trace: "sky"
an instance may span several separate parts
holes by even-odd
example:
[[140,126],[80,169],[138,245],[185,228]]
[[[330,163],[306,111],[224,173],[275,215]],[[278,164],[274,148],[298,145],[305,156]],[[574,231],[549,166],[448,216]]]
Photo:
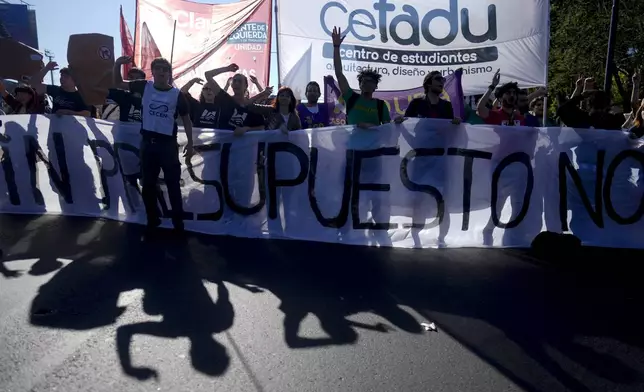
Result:
[[[68,37],[73,34],[92,33],[100,33],[114,37],[115,54],[118,58],[121,53],[120,32],[119,28],[120,6],[123,6],[123,13],[132,34],[134,36],[135,18],[135,0],[25,0],[36,12],[38,31],[39,51],[50,50],[54,55],[54,59],[61,67],[67,65],[67,49]],[[277,86],[278,80],[275,47],[276,34],[273,25],[270,82],[270,86]],[[230,3],[238,0],[192,0],[201,3]],[[10,3],[18,3],[18,1],[10,1]],[[164,55],[169,57],[169,53]]]

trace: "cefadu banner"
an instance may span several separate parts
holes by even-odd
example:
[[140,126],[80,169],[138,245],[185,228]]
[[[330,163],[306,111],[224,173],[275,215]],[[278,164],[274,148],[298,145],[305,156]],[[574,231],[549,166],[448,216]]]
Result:
[[465,95],[481,94],[486,91],[495,72],[501,69],[501,82],[516,81],[522,88],[546,85],[549,44],[549,0],[355,0],[349,1],[309,0],[278,0],[278,46],[281,82],[304,95],[306,85],[311,79],[321,84],[324,76],[333,73],[333,47],[331,36],[334,26],[340,27],[346,37],[340,49],[344,72],[353,88],[357,88],[357,73],[368,67],[376,70],[383,75],[379,90],[394,91],[412,89],[421,85],[425,74],[438,70],[446,76],[463,67],[463,91]]
[[[390,124],[366,131],[346,126],[297,131],[284,134],[279,131],[257,131],[236,138],[230,131],[195,130],[195,156],[181,164],[186,229],[199,232],[240,237],[294,239],[369,246],[410,247],[526,247],[540,231],[572,232],[589,245],[642,248],[644,206],[642,172],[644,161],[642,142],[617,131],[451,124],[449,120],[411,119],[401,124]],[[0,145],[3,155],[0,167],[0,211],[7,213],[78,215],[145,224],[145,214],[139,188],[139,160],[140,125],[66,116],[15,115],[0,117]],[[160,178],[157,199],[170,228],[167,192]],[[179,132],[178,145],[186,145],[185,133]]]
[[[203,79],[206,71],[235,63],[240,67],[239,73],[249,76],[255,76],[265,87],[269,80],[271,40],[271,0],[247,0],[223,4],[205,4],[182,0],[137,0],[137,6],[135,45],[135,64],[142,64],[146,50],[143,31],[156,44],[162,56],[168,59],[172,57],[174,82],[180,87],[193,78],[198,77]],[[231,74],[223,74],[216,79],[223,86]],[[251,95],[258,93],[257,88],[249,82],[249,88]],[[176,28],[173,47],[173,33],[176,20]]]

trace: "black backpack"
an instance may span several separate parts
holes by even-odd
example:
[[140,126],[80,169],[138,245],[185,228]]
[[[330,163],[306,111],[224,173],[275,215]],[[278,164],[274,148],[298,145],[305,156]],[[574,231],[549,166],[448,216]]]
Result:
[[[354,92],[346,102],[346,114],[346,120],[348,124],[348,115],[350,111],[355,105],[360,97],[360,95]],[[384,122],[382,120],[385,106],[385,102],[382,100],[376,98],[378,115],[378,118],[380,122],[378,125],[382,124]]]

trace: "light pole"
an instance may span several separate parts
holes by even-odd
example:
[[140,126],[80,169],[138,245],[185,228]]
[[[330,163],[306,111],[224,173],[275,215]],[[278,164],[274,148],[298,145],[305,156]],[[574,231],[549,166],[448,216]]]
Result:
[[612,65],[614,56],[614,48],[617,34],[618,20],[619,4],[618,0],[613,0],[612,3],[611,19],[609,32],[609,36],[605,69],[605,73],[604,90],[610,94],[611,90],[612,79],[613,69]]
[[[44,52],[46,57],[47,57],[49,62],[51,62],[54,57],[54,55],[50,50],[46,49],[45,50]],[[50,71],[51,85],[54,85],[54,81],[53,70]]]

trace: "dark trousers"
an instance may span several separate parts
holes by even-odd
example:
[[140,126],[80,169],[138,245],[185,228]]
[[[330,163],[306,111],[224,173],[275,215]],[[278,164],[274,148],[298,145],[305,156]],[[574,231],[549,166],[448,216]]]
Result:
[[147,133],[143,135],[140,151],[140,159],[142,178],[142,195],[147,217],[147,224],[154,227],[160,224],[159,210],[157,203],[157,180],[162,169],[172,210],[172,221],[175,228],[183,230],[183,205],[180,187],[180,179],[181,171],[177,141],[174,137],[162,135],[157,136]]

